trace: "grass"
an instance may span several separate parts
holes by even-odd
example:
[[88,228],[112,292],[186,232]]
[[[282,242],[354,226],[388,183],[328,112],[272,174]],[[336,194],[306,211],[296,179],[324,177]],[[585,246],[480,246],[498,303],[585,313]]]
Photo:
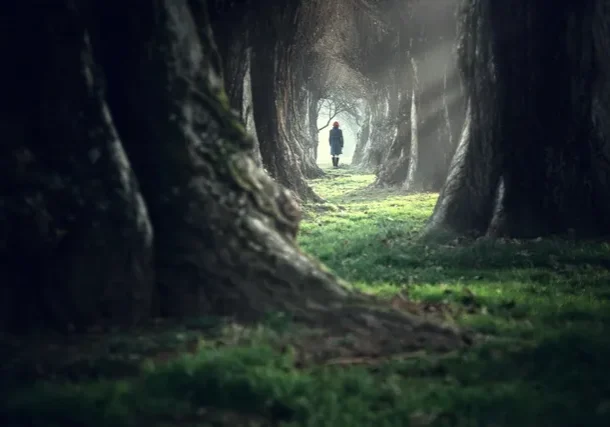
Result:
[[[16,393],[5,394],[0,407],[0,423],[5,426],[240,426],[259,425],[352,427],[363,426],[545,426],[610,426],[610,245],[539,239],[527,241],[446,240],[434,243],[417,240],[417,234],[434,206],[436,194],[405,195],[390,191],[366,188],[374,178],[341,168],[312,183],[328,203],[307,206],[299,240],[303,248],[362,291],[391,299],[401,296],[415,302],[421,312],[436,310],[448,321],[473,330],[479,338],[479,344],[468,350],[447,355],[417,354],[407,358],[363,364],[345,362],[336,367],[317,363],[298,367],[296,349],[286,344],[295,331],[282,317],[272,317],[257,328],[239,328],[216,319],[197,319],[190,323],[139,332],[139,336],[115,334],[108,340],[90,346],[84,353],[97,356],[85,364],[97,374],[66,375],[49,375]],[[135,372],[117,374],[118,366],[137,366]]]

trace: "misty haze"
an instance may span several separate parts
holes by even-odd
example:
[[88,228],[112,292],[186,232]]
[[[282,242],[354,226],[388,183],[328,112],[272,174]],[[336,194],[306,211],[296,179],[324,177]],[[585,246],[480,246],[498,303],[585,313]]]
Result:
[[0,15],[3,51],[0,178],[0,426],[15,427],[281,427],[610,427],[610,0],[273,0],[165,0],[121,2],[114,0],[7,1]]

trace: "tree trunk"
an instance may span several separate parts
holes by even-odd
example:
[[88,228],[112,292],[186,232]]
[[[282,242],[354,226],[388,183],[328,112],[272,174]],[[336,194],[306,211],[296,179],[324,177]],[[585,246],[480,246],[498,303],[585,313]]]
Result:
[[261,155],[260,145],[256,131],[256,125],[254,119],[252,95],[252,90],[250,68],[250,52],[248,49],[247,54],[247,69],[244,76],[243,93],[242,116],[246,132],[252,138],[253,144],[252,153],[253,159],[258,167],[263,168],[262,156]]
[[569,232],[585,236],[605,234],[610,231],[610,202],[608,198],[610,164],[608,154],[608,129],[596,118],[607,117],[609,106],[607,101],[608,53],[605,48],[609,19],[604,2],[546,2],[542,0],[524,3],[476,0],[465,9],[461,31],[460,61],[469,100],[468,114],[461,142],[455,156],[450,174],[432,217],[429,230],[445,228],[461,233],[470,232],[519,237],[532,237]]
[[353,154],[352,161],[352,165],[360,168],[365,156],[365,150],[369,142],[370,137],[372,114],[372,109],[370,104],[366,104],[365,110],[363,124],[357,136],[357,143]]
[[[370,119],[368,122],[368,138],[361,143],[360,147],[356,147],[356,156],[352,160],[352,164],[363,170],[370,171],[377,173],[382,163],[385,154],[397,136],[398,125],[397,114],[398,101],[392,102],[389,88],[377,89],[369,102],[370,114]],[[396,96],[395,92],[392,96]]]
[[263,164],[268,173],[278,182],[290,190],[301,200],[319,199],[307,183],[301,168],[300,161],[289,143],[289,133],[286,128],[287,124],[282,121],[286,119],[286,112],[281,109],[283,95],[281,85],[289,84],[286,80],[287,76],[282,72],[285,66],[284,61],[288,61],[288,47],[281,41],[271,39],[258,35],[253,40],[250,72],[252,81],[251,88],[254,107],[254,116]]
[[107,322],[131,324],[149,315],[153,292],[152,233],[147,210],[102,92],[100,71],[92,58],[90,40],[84,17],[65,2],[56,2],[53,7],[42,8],[34,2],[24,1],[12,5],[4,15],[0,38],[3,50],[13,61],[10,66],[2,67],[2,92],[0,121],[3,132],[0,174],[0,282],[0,329],[39,326],[69,328]]
[[[45,324],[70,321],[79,329],[104,321],[132,320],[160,313],[179,317],[215,313],[253,321],[270,312],[288,312],[295,320],[322,327],[340,336],[351,333],[367,348],[401,350],[420,348],[446,349],[464,346],[464,335],[379,306],[341,286],[339,280],[297,249],[298,207],[288,192],[255,165],[251,156],[253,146],[230,107],[219,76],[220,69],[205,12],[194,19],[195,6],[184,0],[160,0],[138,8],[137,15],[119,0],[92,1],[87,9],[78,9],[67,0],[41,10],[35,2],[20,2],[9,15],[16,25],[3,27],[2,42],[16,62],[3,70],[2,127],[8,137],[3,145],[2,216],[1,274],[3,287],[2,331],[16,324],[32,327],[34,313]],[[150,260],[151,226],[154,231],[154,280]],[[152,292],[157,294],[154,311],[149,303]],[[27,84],[12,85],[19,78]],[[131,165],[121,148],[125,146]],[[21,26],[26,21],[37,25]]]
[[404,87],[400,96],[400,111],[398,115],[398,131],[395,138],[386,155],[383,163],[378,171],[375,186],[402,186],[407,181],[410,162],[412,158],[411,145],[413,141],[412,132],[412,120],[414,96],[414,93],[409,94],[407,88]]
[[310,90],[307,104],[308,108],[308,112],[307,117],[308,121],[309,139],[310,143],[308,146],[308,150],[313,159],[317,161],[318,159],[319,137],[318,125],[320,97],[316,91]]
[[[308,105],[307,92],[304,88],[296,87],[288,96],[286,100],[288,105],[285,105],[285,109],[289,112],[287,115],[287,126],[289,130],[290,137],[289,141],[291,147],[300,161],[300,167],[305,178],[312,179],[320,178],[325,175],[324,171],[317,165],[315,158],[311,153],[309,135],[308,122],[306,121],[308,110]],[[302,83],[299,81],[295,85],[300,87]]]
[[441,161],[443,162],[442,175],[438,175],[434,184],[435,191],[439,191],[446,181],[452,159],[456,151],[460,136],[460,134],[465,118],[466,106],[464,93],[460,78],[459,72],[455,66],[451,67],[447,66],[444,77],[444,88],[442,97],[442,101],[445,123],[443,127],[447,134],[446,136],[442,137],[445,143],[442,149],[443,155]]
[[[221,61],[223,79],[230,106],[241,115],[244,101],[244,85],[249,59],[248,55],[249,39],[248,29],[249,23],[248,19],[252,12],[250,7],[245,4],[229,2],[222,0],[210,0],[208,4],[208,12],[210,16],[210,20],[215,37],[215,42]],[[196,0],[193,4],[197,4],[201,0]]]

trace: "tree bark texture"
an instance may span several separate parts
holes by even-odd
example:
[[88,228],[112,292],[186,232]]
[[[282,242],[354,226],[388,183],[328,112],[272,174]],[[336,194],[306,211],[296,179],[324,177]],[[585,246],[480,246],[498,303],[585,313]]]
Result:
[[104,322],[129,324],[159,314],[178,317],[217,313],[243,320],[257,320],[269,312],[286,311],[297,321],[324,327],[341,335],[352,332],[364,342],[395,349],[462,347],[464,335],[379,306],[347,290],[329,271],[302,253],[295,244],[300,209],[288,191],[255,166],[252,156],[253,143],[230,107],[220,76],[220,65],[205,11],[185,0],[158,0],[135,6],[114,0],[82,3],[54,1],[52,7],[40,8],[38,3],[25,1],[8,5],[11,25],[1,26],[3,47],[13,55],[15,67],[3,67],[2,127],[5,137],[2,148],[0,272],[3,292],[0,330],[39,324],[83,328]]
[[299,163],[301,169],[304,176],[309,179],[319,178],[325,175],[324,171],[317,165],[315,157],[312,153],[309,130],[309,124],[307,120],[308,110],[308,96],[306,88],[302,87],[301,79],[296,79],[299,81],[294,83],[295,86],[288,98],[286,108],[288,112],[287,119],[291,145],[300,162]]
[[[379,87],[373,90],[368,102],[370,115],[367,111],[366,132],[361,133],[361,140],[357,146],[352,160],[352,164],[360,169],[377,173],[384,159],[384,155],[397,137],[399,121],[398,123],[399,97],[397,92],[388,87]],[[364,139],[365,134],[368,134],[368,138]]]
[[307,104],[308,110],[307,118],[308,122],[308,126],[310,143],[307,147],[310,155],[314,160],[318,161],[319,134],[318,127],[319,109],[319,105],[321,101],[320,97],[317,91],[313,90],[310,90]]
[[[292,82],[290,73],[291,49],[297,33],[293,22],[298,14],[298,1],[292,0],[283,4],[274,4],[269,10],[263,9],[257,11],[255,29],[252,35],[251,46],[251,62],[250,66],[252,98],[254,107],[254,119],[264,167],[273,178],[293,192],[295,196],[301,200],[320,200],[307,183],[301,166],[303,161],[298,154],[297,142],[291,140],[289,102],[293,101],[288,98]],[[265,14],[267,12],[271,13],[272,20]]]
[[412,116],[415,112],[413,109],[414,98],[415,94],[413,90],[408,91],[406,83],[399,95],[399,112],[397,118],[397,130],[395,138],[387,151],[384,155],[384,160],[378,170],[375,185],[380,186],[402,186],[407,180],[410,162],[412,158],[411,152],[413,139],[412,134]]
[[363,161],[364,153],[366,148],[369,141],[371,128],[372,112],[372,108],[370,104],[366,104],[364,114],[363,124],[358,132],[357,136],[357,140],[352,159],[352,166],[359,166]]
[[261,168],[264,168],[261,154],[260,145],[256,131],[256,125],[254,119],[254,115],[253,111],[254,107],[252,99],[252,87],[250,69],[251,69],[250,62],[250,49],[247,52],[247,69],[244,76],[243,91],[243,100],[241,117],[243,118],[243,122],[247,133],[251,136],[253,142],[252,155],[256,165]]
[[251,8],[246,1],[238,1],[213,0],[208,2],[208,11],[216,45],[221,61],[222,68],[221,72],[230,106],[241,114],[244,101],[244,83],[248,69],[248,61],[249,35],[248,28],[251,21]]
[[36,323],[64,327],[84,325],[109,319],[130,324],[148,315],[153,293],[149,285],[153,280],[153,235],[149,218],[139,185],[133,173],[103,94],[100,71],[92,56],[90,35],[86,28],[85,18],[65,2],[58,2],[53,7],[43,8],[33,2],[25,1],[3,6],[2,50],[14,60],[11,66],[2,67],[1,125],[4,137],[1,147],[0,231],[1,291],[0,327],[15,328]]
[[519,237],[533,237],[570,232],[579,235],[598,235],[610,232],[609,169],[607,119],[609,112],[608,91],[608,7],[604,1],[572,2],[567,1],[551,2],[540,0],[528,2],[478,0],[465,2],[461,29],[460,62],[469,101],[467,119],[450,173],[431,220],[430,229],[445,228],[461,233],[470,232]]

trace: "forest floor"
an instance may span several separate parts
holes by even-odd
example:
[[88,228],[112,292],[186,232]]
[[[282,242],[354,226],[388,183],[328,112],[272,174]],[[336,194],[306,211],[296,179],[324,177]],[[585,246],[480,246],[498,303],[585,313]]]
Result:
[[[304,250],[322,260],[327,266],[358,289],[388,299],[397,308],[438,318],[473,331],[480,338],[476,347],[443,355],[417,353],[386,360],[338,357],[314,364],[297,364],[298,353],[288,344],[296,329],[282,317],[272,317],[258,327],[246,328],[205,317],[177,325],[162,322],[135,333],[114,332],[87,340],[40,337],[33,353],[31,342],[25,354],[23,343],[1,343],[12,357],[3,358],[0,373],[6,387],[0,386],[0,425],[7,426],[281,426],[342,427],[376,426],[587,427],[610,425],[610,244],[538,239],[528,240],[474,241],[444,238],[435,243],[418,241],[418,232],[433,209],[437,194],[401,194],[397,191],[369,188],[374,177],[345,168],[328,171],[328,176],[311,183],[327,203],[307,206],[299,240]],[[8,384],[25,383],[28,378],[38,381],[17,393],[9,393]]]

